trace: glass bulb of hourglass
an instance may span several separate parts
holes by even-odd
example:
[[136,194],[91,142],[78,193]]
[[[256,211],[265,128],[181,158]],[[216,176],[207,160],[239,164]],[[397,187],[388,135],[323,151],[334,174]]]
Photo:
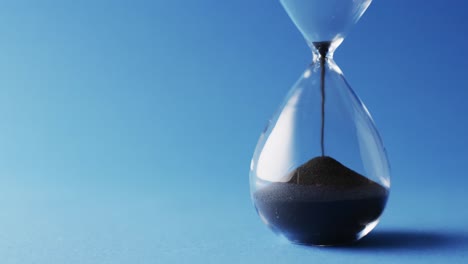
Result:
[[[250,178],[252,198],[260,218],[275,232],[296,243],[322,245],[331,245],[347,243],[358,240],[364,236],[376,226],[385,207],[390,187],[390,172],[386,152],[372,118],[367,109],[348,84],[339,68],[333,60],[333,51],[340,44],[346,33],[368,7],[370,0],[282,0],[283,5],[301,30],[313,51],[313,61],[289,92],[276,115],[271,119],[259,140],[251,163]],[[307,18],[308,10],[319,17]],[[314,8],[325,8],[322,14]],[[334,22],[333,27],[327,22]]]

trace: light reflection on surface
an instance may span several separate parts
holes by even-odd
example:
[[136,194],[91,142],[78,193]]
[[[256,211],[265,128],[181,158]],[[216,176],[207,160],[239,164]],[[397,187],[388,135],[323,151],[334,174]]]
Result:
[[273,182],[284,182],[288,179],[282,179],[287,172],[292,159],[293,152],[294,128],[295,128],[297,104],[298,104],[300,95],[303,91],[299,88],[290,98],[279,117],[260,154],[256,172],[258,178]]

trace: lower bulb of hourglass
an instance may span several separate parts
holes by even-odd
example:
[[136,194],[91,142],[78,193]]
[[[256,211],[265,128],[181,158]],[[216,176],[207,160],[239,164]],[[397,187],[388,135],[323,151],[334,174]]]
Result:
[[[304,74],[290,92],[279,114],[273,119],[260,139],[255,152],[250,173],[252,197],[257,211],[261,218],[272,230],[293,242],[303,244],[326,245],[344,244],[358,240],[375,227],[385,207],[390,187],[388,161],[378,133],[367,110],[347,84],[341,72],[332,59],[327,59],[327,65],[322,64],[317,60]],[[323,91],[321,79],[327,83]],[[327,72],[324,76],[322,69]]]

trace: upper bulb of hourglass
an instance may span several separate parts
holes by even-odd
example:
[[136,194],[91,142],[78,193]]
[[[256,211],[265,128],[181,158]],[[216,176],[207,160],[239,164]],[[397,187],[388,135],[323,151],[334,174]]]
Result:
[[367,9],[373,0],[279,0],[288,14],[311,47],[314,42],[322,42],[327,41],[332,42],[332,50],[340,44],[350,30],[358,21]]

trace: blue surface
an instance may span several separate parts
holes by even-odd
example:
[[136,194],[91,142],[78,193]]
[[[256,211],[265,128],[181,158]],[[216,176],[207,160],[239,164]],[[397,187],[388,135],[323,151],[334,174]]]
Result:
[[0,206],[0,263],[310,263],[463,263],[468,256],[468,211],[466,207],[468,144],[467,102],[468,88],[468,22],[466,1],[376,0],[336,53],[335,58],[352,86],[371,111],[387,147],[393,171],[392,191],[388,206],[378,227],[357,246],[342,248],[317,248],[292,245],[276,237],[261,223],[250,202],[248,180],[250,159],[260,132],[288,90],[310,61],[310,53],[301,36],[277,1],[267,0],[219,1],[215,0],[129,1],[11,1],[2,3],[0,10]]

